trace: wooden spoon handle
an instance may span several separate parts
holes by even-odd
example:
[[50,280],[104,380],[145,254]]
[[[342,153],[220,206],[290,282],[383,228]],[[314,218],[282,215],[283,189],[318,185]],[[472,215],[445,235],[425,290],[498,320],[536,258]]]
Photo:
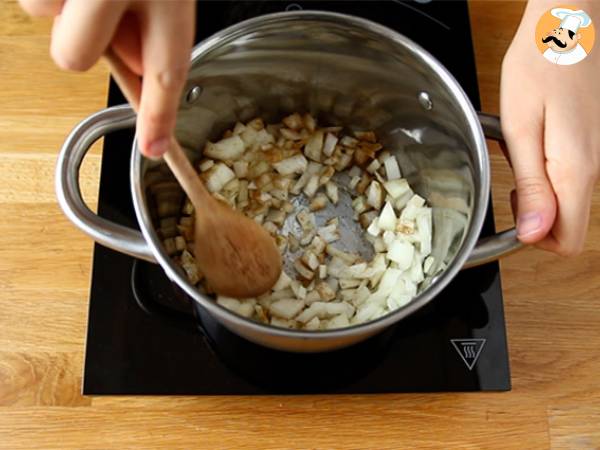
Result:
[[[174,174],[195,207],[212,200],[212,196],[208,193],[204,185],[200,180],[197,174],[183,150],[176,140],[172,135],[170,148],[163,156],[167,164]],[[141,82],[139,77],[129,69],[110,47],[105,55],[115,79],[120,88],[134,110],[138,113],[141,94]]]

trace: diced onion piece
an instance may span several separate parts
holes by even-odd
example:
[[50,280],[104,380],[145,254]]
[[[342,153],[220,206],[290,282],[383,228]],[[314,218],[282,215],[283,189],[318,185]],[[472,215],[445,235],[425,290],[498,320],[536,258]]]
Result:
[[325,279],[327,278],[327,266],[325,265],[319,265],[319,278],[324,280]]
[[424,276],[422,264],[421,259],[416,251],[414,253],[413,260],[410,269],[409,277],[412,282],[416,284],[420,283],[424,280]]
[[361,226],[365,229],[369,227],[369,226],[377,216],[377,212],[372,210],[372,211],[367,212],[360,214],[359,218],[359,222]]
[[300,140],[302,137],[300,133],[298,131],[286,128],[282,128],[278,131],[280,131],[280,133],[285,139],[293,141]]
[[340,314],[327,321],[325,327],[327,329],[331,329],[342,328],[346,327],[350,325],[347,315],[343,314]]
[[298,130],[302,128],[304,125],[302,118],[299,113],[295,113],[282,119],[283,124],[290,129],[294,130]]
[[414,221],[419,211],[425,204],[425,200],[420,196],[415,194],[408,202],[406,206],[402,212],[400,218],[402,222]]
[[317,301],[318,301],[322,300],[319,294],[316,290],[311,290],[309,293],[308,291],[304,300],[305,305],[309,305]]
[[272,303],[270,307],[270,311],[272,315],[285,319],[291,319],[297,315],[304,307],[304,301],[296,299],[282,299]]
[[266,220],[272,222],[277,225],[282,226],[286,218],[286,215],[284,211],[280,210],[270,210],[265,219]]
[[329,199],[333,204],[337,204],[339,200],[338,189],[338,185],[334,183],[330,181],[325,184],[326,194]]
[[340,278],[339,281],[340,288],[344,289],[348,289],[357,287],[361,284],[361,280],[352,278]]
[[317,131],[311,136],[306,144],[304,149],[304,153],[306,157],[314,161],[321,162],[321,155],[323,147],[323,140],[324,136],[322,131]]
[[306,323],[304,326],[305,329],[308,330],[312,331],[317,330],[320,328],[320,320],[319,318],[315,316],[315,317]]
[[319,177],[318,175],[315,175],[311,176],[306,185],[303,189],[304,194],[310,198],[314,196],[319,187]]
[[299,242],[301,247],[302,246],[307,246],[313,240],[317,233],[318,232],[314,229],[310,230],[305,230],[302,237]]
[[303,120],[305,128],[310,132],[314,132],[317,126],[316,121],[312,115],[307,113],[303,115]]
[[296,154],[296,155],[278,162],[272,164],[276,171],[282,175],[289,175],[295,173],[301,174],[307,169],[308,163],[307,159],[301,154]]
[[301,259],[297,259],[294,263],[294,267],[298,273],[300,277],[304,279],[309,281],[313,279],[314,278],[314,274],[310,269],[305,266]]
[[206,187],[209,191],[209,192],[214,193],[220,191],[227,183],[235,178],[235,173],[228,167],[222,163],[218,163],[206,172],[207,176],[205,181]]
[[330,243],[339,240],[340,236],[339,232],[336,225],[332,224],[327,226],[318,228],[318,234],[325,242]]
[[375,240],[375,242],[373,244],[374,249],[377,253],[381,253],[386,251],[387,249],[387,247],[385,243],[381,237],[377,237]]
[[344,272],[344,277],[347,278],[365,278],[365,275],[367,271],[367,263],[363,262],[362,263],[358,263],[351,266],[347,268]]
[[235,161],[233,164],[233,169],[235,174],[237,178],[243,178],[247,177],[248,173],[248,166],[250,164],[246,161]]
[[383,234],[383,240],[386,247],[387,248],[389,248],[396,238],[396,234],[394,232],[390,231],[385,231]]
[[217,304],[218,304],[222,306],[231,311],[236,312],[239,310],[240,306],[240,301],[234,298],[223,296],[218,296],[217,299]]
[[381,165],[377,159],[374,159],[366,168],[367,172],[374,174]]
[[384,313],[384,309],[380,305],[368,302],[366,302],[358,308],[357,312],[353,319],[353,323],[360,324],[372,320]]
[[254,299],[245,299],[241,301],[240,300],[240,305],[238,308],[236,312],[241,315],[248,318],[252,317],[254,313],[255,309],[255,305],[256,303]]
[[243,153],[245,149],[244,141],[237,134],[228,138],[219,141],[215,143],[208,142],[205,147],[204,151],[204,155],[208,157],[224,161],[238,159]]
[[333,317],[340,314],[343,314],[347,317],[351,317],[354,312],[354,307],[348,303],[322,302],[314,302],[298,316],[295,319],[300,322],[306,323],[315,317],[319,317],[321,319]]
[[333,134],[331,133],[327,133],[325,137],[325,141],[324,142],[322,151],[325,156],[330,157],[333,153],[338,142],[338,138]]
[[327,245],[326,250],[327,254],[332,257],[336,257],[340,259],[349,265],[354,264],[358,260],[359,256],[357,255],[345,252],[336,248],[332,245]]
[[352,301],[354,305],[354,306],[358,306],[362,304],[366,301],[367,301],[371,294],[370,290],[364,285],[360,285],[355,291],[354,297]]
[[360,182],[356,185],[356,190],[358,194],[364,194],[368,187],[372,181],[372,177],[367,173],[364,173],[361,178]]
[[397,263],[400,270],[406,270],[410,267],[413,260],[414,254],[414,247],[409,243],[405,241],[400,239],[396,239],[389,247],[387,255],[388,259]]
[[383,201],[383,191],[380,183],[374,180],[369,186],[367,190],[367,203],[375,209],[379,210],[381,208]]
[[308,250],[302,255],[301,259],[304,264],[312,271],[313,271],[317,270],[320,264],[318,259],[314,252],[310,251],[312,250]]
[[435,260],[433,256],[428,256],[424,261],[423,265],[423,269],[426,274],[430,275],[433,273],[434,265]]
[[356,176],[352,178],[351,179],[349,183],[348,186],[351,189],[355,189],[362,177]]
[[384,188],[393,199],[396,199],[401,197],[407,193],[412,191],[406,179],[393,179],[395,180],[388,181],[384,183]]
[[386,202],[379,216],[378,227],[382,230],[387,231],[391,231],[395,230],[396,226],[396,221],[397,219],[392,205],[388,202]]
[[264,223],[263,224],[263,228],[273,236],[275,236],[278,234],[279,230],[279,228],[273,223],[268,221]]
[[315,236],[312,241],[310,247],[317,255],[319,255],[326,251],[327,244],[320,236]]
[[362,175],[362,170],[361,168],[357,166],[353,166],[348,173],[348,176],[349,174],[350,178],[359,177]]
[[335,173],[335,169],[334,168],[330,166],[325,166],[327,167],[324,167],[320,174],[319,183],[320,186],[326,185],[331,179]]
[[296,328],[295,323],[293,320],[287,320],[276,317],[271,317],[270,325],[272,326],[291,329]]
[[327,205],[328,199],[326,195],[322,193],[318,193],[311,201],[309,207],[311,211],[318,211],[324,209]]
[[353,155],[350,153],[342,153],[339,157],[338,161],[335,165],[335,169],[340,172],[344,170],[352,163],[352,159]]
[[328,274],[332,277],[338,278],[342,276],[345,270],[349,266],[340,258],[334,255],[328,265]]
[[381,232],[381,230],[378,225],[379,219],[379,217],[376,217],[372,222],[367,229],[367,234],[368,232],[371,236],[378,237]]
[[292,279],[282,270],[279,278],[273,287],[273,291],[281,291],[290,287],[291,283],[292,283]]
[[350,136],[345,136],[340,140],[340,144],[346,147],[353,148],[357,146],[358,144],[358,140]]
[[330,301],[336,298],[336,293],[328,284],[324,282],[321,282],[316,285],[315,289],[319,294],[321,300],[326,301]]
[[371,208],[367,203],[366,198],[363,196],[357,196],[352,202],[352,206],[354,210],[357,214],[361,214]]
[[313,214],[309,213],[307,209],[302,209],[297,213],[296,218],[303,230],[310,230],[315,228],[315,219]]
[[396,180],[401,178],[401,173],[396,159],[393,155],[384,160],[384,165],[386,173],[386,177],[388,181]]
[[214,160],[210,159],[205,159],[199,164],[199,168],[201,172],[205,172],[215,165]]

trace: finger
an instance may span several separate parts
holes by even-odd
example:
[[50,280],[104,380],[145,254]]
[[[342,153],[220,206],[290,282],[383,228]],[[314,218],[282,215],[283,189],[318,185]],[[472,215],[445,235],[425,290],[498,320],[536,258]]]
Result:
[[[550,168],[550,176],[557,196],[558,204],[557,218],[552,229],[552,235],[557,242],[551,250],[563,256],[573,256],[582,252],[584,245],[590,218],[590,208],[592,200],[593,186],[590,179],[586,177],[585,172],[581,170],[567,181],[553,181],[557,178],[565,180],[564,176],[554,177],[554,170]],[[563,168],[556,168],[557,173],[565,170]]]
[[503,130],[512,163],[517,193],[518,212],[517,217],[517,231],[519,239],[524,243],[531,244],[542,240],[549,232],[554,222],[556,214],[556,200],[549,180],[546,173],[543,146],[543,111],[540,106],[519,96],[520,102],[516,105],[514,99],[508,103],[503,95],[502,102]]
[[133,72],[140,76],[143,74],[143,68],[141,54],[141,48],[140,27],[137,15],[133,11],[129,11],[124,14],[113,37],[111,44],[112,48],[121,61]]
[[101,0],[87,0],[85,1],[69,1],[65,3],[60,16],[56,17],[52,33],[51,54],[57,65],[63,69],[81,71],[87,70],[97,61],[107,48],[128,2],[122,1],[105,2]]
[[30,15],[36,17],[53,17],[59,14],[63,8],[64,0],[19,0],[22,9]]
[[179,104],[181,92],[188,72],[190,54],[194,33],[194,2],[188,0],[176,2],[155,2],[147,4],[141,17],[143,75],[142,96],[137,125],[139,146],[143,154],[154,157],[160,156],[168,149],[171,135],[175,126],[176,112]]

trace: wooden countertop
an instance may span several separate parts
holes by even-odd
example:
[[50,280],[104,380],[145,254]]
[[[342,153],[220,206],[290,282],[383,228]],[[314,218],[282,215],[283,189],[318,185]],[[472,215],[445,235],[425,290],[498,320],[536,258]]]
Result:
[[[565,260],[531,249],[505,259],[502,268],[513,382],[513,391],[504,393],[279,397],[84,397],[80,395],[92,242],[67,221],[57,206],[53,188],[53,171],[57,152],[68,131],[82,118],[106,105],[107,70],[104,64],[83,75],[58,72],[48,57],[48,22],[26,18],[13,0],[0,0],[0,218],[0,443],[0,447],[13,450],[24,448],[119,448],[139,446],[146,448],[343,448],[456,447],[460,445],[481,448],[600,448],[600,193],[594,195],[594,210],[586,252],[575,260]],[[485,2],[474,2],[471,9],[484,111],[498,111],[498,86],[501,57],[517,25],[524,4],[520,2]],[[507,165],[495,148],[493,155],[493,185],[498,225],[505,228],[512,223],[507,198],[513,182]],[[97,150],[87,158],[82,176],[84,194],[92,205],[96,202],[100,155]]]

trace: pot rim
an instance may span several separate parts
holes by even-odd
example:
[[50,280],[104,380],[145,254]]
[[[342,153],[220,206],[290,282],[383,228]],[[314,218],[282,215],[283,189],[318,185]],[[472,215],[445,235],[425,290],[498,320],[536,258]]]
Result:
[[235,325],[277,337],[300,339],[323,340],[353,336],[389,327],[422,308],[435,298],[460,271],[477,243],[483,224],[489,201],[490,183],[490,164],[484,134],[476,112],[466,94],[455,78],[436,58],[415,42],[395,31],[369,20],[350,15],[323,11],[289,11],[268,14],[245,20],[219,31],[196,45],[192,50],[191,57],[192,62],[248,32],[255,26],[270,23],[293,22],[299,20],[350,24],[378,34],[404,47],[416,58],[422,61],[440,77],[463,113],[474,141],[478,165],[473,169],[479,171],[480,187],[474,198],[474,209],[469,222],[468,229],[461,246],[451,263],[441,274],[437,275],[429,286],[406,305],[377,319],[368,322],[334,330],[317,330],[313,331],[278,328],[243,317],[217,304],[215,300],[198,292],[189,282],[164,251],[145,206],[145,194],[141,181],[142,154],[138,151],[137,136],[133,141],[130,172],[131,189],[134,208],[142,232],[156,259],[172,282],[176,284],[204,309],[217,318],[223,317]]

